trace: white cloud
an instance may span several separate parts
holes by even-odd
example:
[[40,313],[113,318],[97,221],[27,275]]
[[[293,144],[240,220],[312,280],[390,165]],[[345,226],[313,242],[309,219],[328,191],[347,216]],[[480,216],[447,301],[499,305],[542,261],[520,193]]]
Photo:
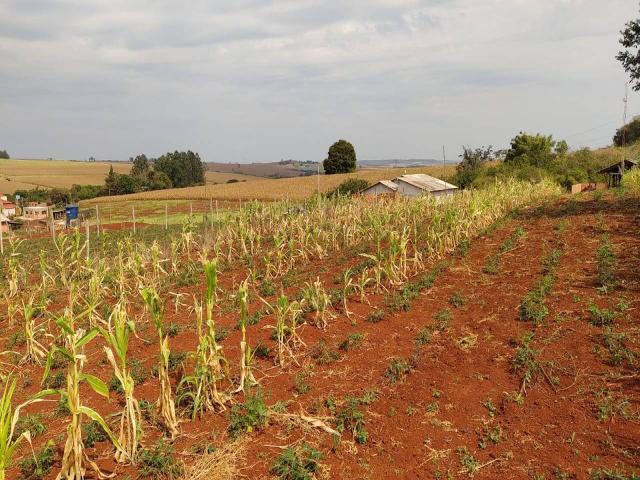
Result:
[[620,113],[624,75],[616,60],[618,31],[637,14],[637,6],[627,0],[386,0],[193,1],[189,2],[141,0],[89,1],[0,0],[0,84],[1,92],[0,146],[19,156],[125,158],[140,152],[156,155],[173,148],[192,148],[211,161],[265,161],[283,158],[322,159],[330,142],[342,136],[353,140],[361,158],[438,156],[443,143],[453,152],[462,144],[504,144],[519,130],[536,130],[563,136],[612,120],[612,126],[595,131],[593,137],[574,140],[594,146],[608,142]]

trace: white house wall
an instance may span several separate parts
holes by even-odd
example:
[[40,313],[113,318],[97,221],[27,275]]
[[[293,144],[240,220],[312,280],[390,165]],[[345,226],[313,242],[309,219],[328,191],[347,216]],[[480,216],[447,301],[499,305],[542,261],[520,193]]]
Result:
[[376,184],[366,189],[363,193],[363,195],[372,196],[380,195],[385,194],[394,194],[393,190],[390,189],[382,184]]

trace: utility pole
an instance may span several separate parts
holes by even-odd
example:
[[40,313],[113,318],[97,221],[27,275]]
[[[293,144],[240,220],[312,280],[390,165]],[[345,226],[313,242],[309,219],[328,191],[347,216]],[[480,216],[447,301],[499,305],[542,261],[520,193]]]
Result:
[[[626,131],[627,119],[628,97],[628,83],[625,79],[625,96],[623,100],[624,107],[623,110],[623,125],[622,129],[623,137],[623,158],[622,162],[624,162],[626,155]],[[621,165],[622,170],[624,169],[624,165]]]
[[318,161],[317,168],[317,191],[318,197],[320,194],[320,164]]

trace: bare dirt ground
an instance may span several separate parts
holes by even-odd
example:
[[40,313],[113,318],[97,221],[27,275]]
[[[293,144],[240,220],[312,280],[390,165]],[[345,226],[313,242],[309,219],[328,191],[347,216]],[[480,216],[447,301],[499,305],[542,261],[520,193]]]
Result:
[[[297,448],[306,443],[323,453],[317,478],[345,479],[518,478],[554,479],[627,478],[596,476],[602,470],[627,474],[640,470],[640,377],[637,370],[640,272],[640,200],[610,196],[595,201],[591,196],[565,200],[514,215],[471,243],[470,249],[449,257],[443,272],[404,309],[389,308],[391,293],[371,295],[369,305],[352,296],[349,301],[349,317],[337,306],[325,332],[308,324],[300,332],[306,346],[300,350],[296,363],[285,369],[273,366],[272,316],[265,316],[247,332],[251,345],[267,345],[272,351],[264,358],[256,357],[254,366],[266,404],[285,414],[271,416],[268,425],[243,435],[247,446],[239,467],[244,479],[271,478],[269,468],[288,445]],[[205,445],[216,447],[229,441],[229,410],[194,421],[186,420],[173,446],[176,456],[191,465]],[[561,252],[550,291],[544,300],[548,315],[538,324],[520,319],[520,303],[544,276],[543,260],[556,250]],[[155,401],[159,382],[151,373],[157,353],[153,329],[146,324],[132,343],[129,357],[139,359],[149,373],[136,390],[136,398]],[[343,252],[335,258],[306,265],[293,273],[287,293],[293,296],[305,282],[319,276],[328,286],[339,273],[357,261],[352,252]],[[167,303],[166,323],[180,326],[170,345],[173,352],[195,350],[194,316],[181,306],[177,312]],[[617,257],[615,272],[617,287],[606,294],[599,290],[597,253],[603,233],[607,233]],[[224,311],[217,322],[229,333],[222,344],[234,372],[237,368],[239,335],[235,311]],[[43,412],[48,434],[61,449],[67,419],[55,413],[56,403],[36,406],[30,411]],[[321,429],[286,416],[303,412],[337,429],[336,417],[346,419],[340,442]],[[113,392],[108,403],[83,387],[82,399],[105,415],[119,411],[121,398]],[[37,391],[42,370],[36,367],[23,370],[19,401]],[[108,381],[110,371],[97,345],[89,353],[88,371]],[[615,339],[602,325],[594,325],[589,304],[612,311]],[[105,441],[88,452],[106,470],[113,470],[112,450]],[[152,445],[162,434],[149,420],[144,445]],[[133,467],[118,467],[117,478],[145,478]],[[220,275],[227,288],[245,276],[241,270]],[[174,293],[201,293],[201,285],[171,288]],[[500,249],[519,227],[525,231],[508,249]],[[6,343],[14,329],[4,327],[1,340]],[[17,466],[8,472],[7,478],[20,478]],[[522,345],[526,332],[532,332],[527,349]],[[487,266],[498,257],[497,266],[486,274]],[[37,449],[45,442],[44,435],[33,442]],[[30,449],[24,445],[19,456],[29,456]],[[173,379],[177,383],[182,371],[176,368]],[[370,316],[383,307],[386,315]],[[255,300],[252,312],[264,306]],[[47,478],[56,478],[56,466]]]

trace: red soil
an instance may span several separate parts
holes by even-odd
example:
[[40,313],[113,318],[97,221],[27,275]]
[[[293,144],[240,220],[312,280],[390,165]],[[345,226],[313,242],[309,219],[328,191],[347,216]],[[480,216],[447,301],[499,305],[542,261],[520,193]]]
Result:
[[[438,277],[434,286],[416,299],[408,311],[390,314],[376,324],[365,321],[369,313],[386,302],[382,295],[369,296],[372,305],[360,304],[355,296],[349,300],[350,318],[338,310],[325,332],[307,324],[301,331],[307,347],[299,352],[299,365],[280,370],[270,359],[255,359],[255,371],[269,406],[280,400],[290,401],[288,412],[328,417],[326,401],[330,396],[340,403],[348,396],[361,397],[368,391],[377,391],[377,401],[361,406],[369,439],[364,445],[355,443],[347,431],[336,446],[328,434],[271,421],[263,430],[248,434],[250,444],[243,472],[246,478],[269,478],[269,467],[284,447],[305,440],[325,453],[321,463],[328,479],[435,478],[464,477],[475,461],[475,478],[532,478],[539,473],[548,477],[588,479],[590,470],[604,467],[627,472],[640,469],[638,409],[640,386],[637,368],[625,362],[617,366],[610,364],[603,345],[602,328],[589,324],[588,302],[614,310],[623,297],[630,307],[618,316],[615,330],[627,333],[628,348],[638,351],[638,327],[640,250],[638,200],[616,200],[612,197],[596,202],[587,197],[580,202],[564,202],[518,215],[490,233],[474,241],[467,257],[452,257],[448,270]],[[565,253],[556,271],[556,281],[545,302],[550,313],[541,327],[518,320],[521,300],[541,277],[541,257],[555,247]],[[181,423],[182,434],[174,443],[175,452],[188,464],[192,461],[194,447],[227,441],[228,414],[208,414],[202,419]],[[606,225],[619,260],[617,266],[618,288],[605,296],[598,291],[596,253],[599,243],[598,211]],[[521,405],[512,400],[522,384],[522,374],[513,371],[512,364],[524,332],[535,332],[531,346],[539,352],[535,360],[543,367],[532,379]],[[345,252],[335,258],[301,267],[288,294],[293,294],[318,275],[329,288],[337,275],[357,260]],[[172,351],[195,351],[194,317],[183,306],[176,314],[167,300],[166,323],[176,322],[182,328],[171,342]],[[129,357],[141,359],[149,372],[159,352],[152,327],[140,319],[139,335],[151,341],[132,340]],[[233,328],[238,315],[231,313],[219,317],[216,323],[230,331],[222,345],[235,373],[239,363],[239,332]],[[615,416],[605,421],[597,419],[603,389],[629,402],[630,419]],[[519,225],[527,231],[513,249],[503,254],[497,275],[482,273],[487,260]],[[112,373],[97,342],[88,349],[87,372],[108,380]],[[121,409],[119,396],[112,393],[108,403],[84,386],[82,400],[105,415]],[[270,336],[273,319],[269,315],[247,331],[250,343],[274,347]],[[426,345],[415,344],[420,330],[435,323],[438,312],[450,308],[452,316],[445,329],[435,331]],[[41,368],[23,368],[18,400],[37,392]],[[66,417],[46,417],[47,431],[33,442],[36,447],[66,431]],[[392,359],[404,359],[412,370],[395,385],[384,375]],[[106,470],[113,470],[112,449],[104,442],[88,452]],[[321,340],[341,358],[325,365],[315,361],[312,354]],[[136,390],[137,399],[156,400],[158,381],[150,376]],[[357,331],[365,337],[359,348],[341,352],[337,346],[350,334]],[[307,367],[309,392],[300,395],[294,388],[295,375]],[[227,289],[245,277],[244,269],[220,274]],[[145,445],[152,445],[162,434],[153,425],[145,425]],[[117,467],[118,478],[137,475],[134,467]],[[468,300],[457,309],[449,301],[454,292]],[[40,404],[30,411],[51,412],[56,404]],[[170,291],[200,294],[202,289],[189,286]],[[13,468],[6,478],[18,478],[18,468]],[[5,340],[15,329],[5,328],[1,335]],[[30,454],[25,445],[18,456]],[[263,307],[256,301],[251,310]],[[496,407],[490,412],[488,400]],[[49,479],[57,474],[55,465]]]

